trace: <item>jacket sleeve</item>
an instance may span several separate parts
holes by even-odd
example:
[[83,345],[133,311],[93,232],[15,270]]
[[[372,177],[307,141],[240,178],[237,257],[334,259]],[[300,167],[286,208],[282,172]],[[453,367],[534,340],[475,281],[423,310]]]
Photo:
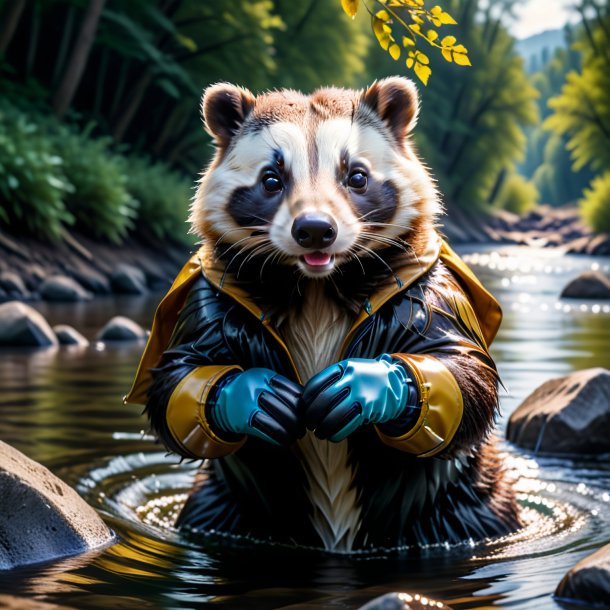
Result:
[[422,457],[441,455],[450,456],[462,449],[470,450],[479,445],[492,429],[498,408],[497,370],[488,350],[479,322],[472,306],[457,279],[440,263],[427,279],[408,291],[393,306],[392,314],[399,322],[402,330],[393,343],[393,357],[400,361],[410,374],[418,394],[419,417],[414,426],[399,435],[391,436],[378,427],[377,432],[381,440],[388,446]]
[[223,331],[223,320],[226,313],[217,295],[205,278],[201,277],[193,285],[180,312],[168,347],[165,351],[158,366],[152,370],[153,381],[148,391],[146,410],[153,429],[168,449],[188,458],[215,458],[233,453],[243,445],[245,437],[225,438],[213,430],[206,415],[206,406],[216,387],[224,377],[242,370],[233,360],[224,340]]

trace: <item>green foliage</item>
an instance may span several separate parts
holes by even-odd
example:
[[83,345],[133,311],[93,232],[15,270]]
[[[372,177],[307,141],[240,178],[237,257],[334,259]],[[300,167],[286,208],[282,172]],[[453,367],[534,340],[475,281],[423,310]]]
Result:
[[533,174],[532,180],[540,192],[540,201],[556,206],[575,201],[580,197],[584,188],[590,181],[592,177],[591,171],[585,168],[577,172],[573,170],[569,151],[566,147],[566,138],[555,133],[551,133],[547,131],[537,130],[534,135],[538,134],[545,139],[543,158]]
[[126,178],[120,158],[109,151],[110,138],[91,139],[87,132],[76,133],[62,127],[52,136],[63,159],[63,168],[75,188],[65,196],[66,207],[76,219],[77,227],[94,237],[108,239],[116,243],[120,243],[133,225],[133,220],[136,216],[137,202],[129,193],[126,187]]
[[539,198],[538,190],[535,185],[519,174],[513,173],[506,177],[493,203],[499,208],[518,214],[522,214],[534,208]]
[[133,198],[139,203],[138,216],[134,232],[138,233],[143,230],[147,230],[160,240],[166,240],[188,242],[192,241],[187,236],[187,223],[189,202],[192,195],[191,185],[179,174],[169,169],[167,165],[160,162],[152,163],[147,159],[136,157],[126,157],[124,169],[127,176],[127,189]]
[[274,0],[275,11],[280,15],[285,26],[274,33],[274,56],[275,67],[271,84],[309,91],[321,85],[354,86],[364,70],[364,62],[372,41],[367,31],[370,27],[366,19],[355,22],[338,12],[335,4],[331,2],[315,0],[300,3],[296,3],[292,0]]
[[599,232],[610,233],[610,170],[606,172],[594,179],[591,184],[591,188],[584,190],[584,197],[580,202],[581,212],[584,219],[595,231]]
[[573,70],[568,74],[560,95],[550,100],[549,105],[554,112],[544,123],[547,128],[568,137],[568,147],[571,152],[574,168],[578,170],[588,165],[595,170],[604,170],[610,167],[610,95],[610,56],[607,51],[610,46],[610,7],[606,7],[604,14],[597,10],[596,17],[591,23],[587,22],[576,47],[580,51],[582,58],[582,69],[578,72]]
[[[459,68],[439,57],[430,58],[434,77],[426,88],[421,88],[422,108],[419,124],[414,134],[423,158],[432,168],[447,204],[474,212],[486,212],[501,176],[505,173],[512,173],[517,161],[522,158],[526,142],[522,127],[535,123],[537,118],[536,99],[537,93],[528,80],[523,67],[523,60],[514,52],[514,42],[502,24],[502,16],[490,12],[489,4],[479,0],[457,1],[445,1],[444,6],[457,19],[456,35],[468,48],[475,69],[458,72]],[[394,63],[386,61],[381,65],[371,54],[371,70],[380,75],[393,73]]]
[[4,103],[0,109],[0,222],[11,227],[19,232],[23,231],[48,239],[56,240],[61,237],[63,224],[72,222],[73,218],[64,205],[64,196],[74,192],[73,184],[66,178],[61,156],[57,155],[48,139],[36,124],[26,116]]

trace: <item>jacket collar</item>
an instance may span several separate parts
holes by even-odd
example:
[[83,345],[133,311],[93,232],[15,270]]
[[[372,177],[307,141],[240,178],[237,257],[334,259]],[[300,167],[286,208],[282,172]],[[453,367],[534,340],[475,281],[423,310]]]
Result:
[[[150,369],[157,366],[163,353],[169,345],[174,328],[191,286],[201,273],[220,291],[231,297],[262,322],[286,353],[298,376],[292,357],[282,338],[263,311],[239,284],[233,275],[225,273],[225,269],[221,262],[213,257],[210,248],[205,245],[193,255],[178,275],[172,286],[157,308],[150,335],[131,390],[124,401],[145,404],[151,379]],[[501,311],[495,299],[489,294],[470,270],[439,236],[434,234],[429,241],[424,252],[417,257],[405,257],[402,265],[396,270],[396,281],[374,294],[362,304],[361,310],[344,340],[337,359],[342,357],[360,325],[395,295],[406,289],[429,271],[439,258],[456,274],[471,302],[487,345],[493,340],[501,319]]]

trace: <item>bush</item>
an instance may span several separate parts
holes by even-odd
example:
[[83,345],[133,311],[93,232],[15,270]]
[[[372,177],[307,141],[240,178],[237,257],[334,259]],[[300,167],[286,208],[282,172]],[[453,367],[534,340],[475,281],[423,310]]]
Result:
[[523,214],[535,206],[539,195],[536,186],[519,174],[510,174],[504,181],[493,204],[502,209],[518,214]]
[[579,202],[581,211],[583,218],[591,227],[594,231],[602,233],[610,233],[610,170],[592,180],[590,187],[584,190],[584,198]]
[[73,132],[64,127],[57,127],[52,131],[58,152],[63,156],[64,170],[75,189],[66,195],[65,202],[68,209],[74,216],[78,227],[86,233],[118,243],[126,236],[136,215],[137,203],[129,193],[126,187],[127,182],[121,157],[109,152],[110,138],[91,139],[87,131],[80,133]]
[[65,207],[64,197],[74,192],[74,187],[66,177],[61,157],[54,152],[51,142],[32,120],[7,104],[3,104],[0,112],[0,221],[11,227],[28,232],[43,238],[56,240],[61,237],[63,223],[73,223],[73,217]]
[[187,229],[188,207],[192,195],[191,184],[179,174],[170,170],[166,165],[160,162],[154,163],[139,157],[129,157],[125,159],[127,180],[127,189],[131,195],[139,204],[137,223],[137,229],[148,230],[155,237],[161,240],[167,239],[175,241],[188,242]]

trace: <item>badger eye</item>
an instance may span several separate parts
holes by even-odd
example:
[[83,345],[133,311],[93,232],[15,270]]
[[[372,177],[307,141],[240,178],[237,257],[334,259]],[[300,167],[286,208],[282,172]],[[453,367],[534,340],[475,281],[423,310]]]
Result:
[[282,182],[278,175],[272,172],[268,172],[263,175],[262,180],[262,184],[265,191],[270,194],[275,194],[281,191],[283,187]]
[[368,178],[366,173],[362,169],[358,169],[351,172],[348,178],[347,184],[349,188],[359,192],[363,192],[366,190],[368,183]]

